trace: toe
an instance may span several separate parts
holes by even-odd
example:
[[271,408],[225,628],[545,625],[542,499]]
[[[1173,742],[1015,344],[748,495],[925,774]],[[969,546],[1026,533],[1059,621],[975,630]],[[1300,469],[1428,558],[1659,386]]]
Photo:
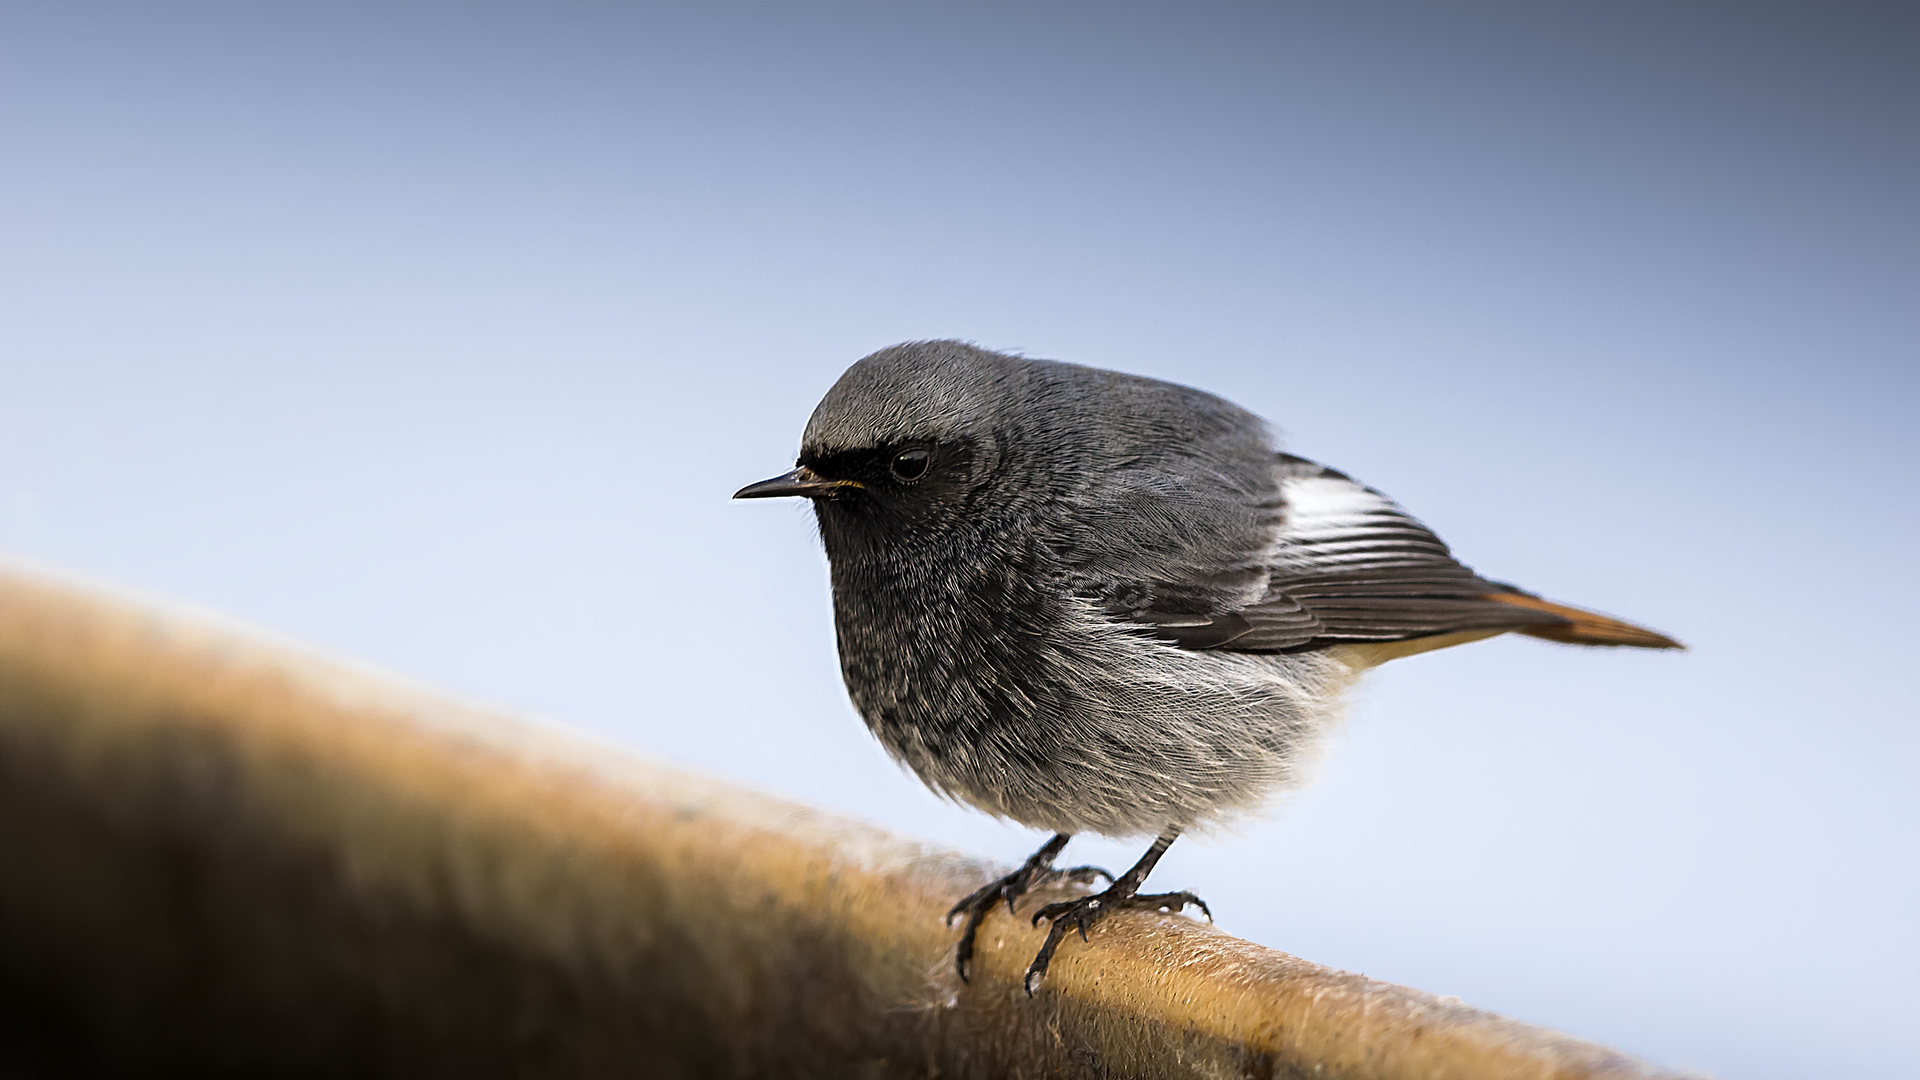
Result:
[[1031,925],[1038,925],[1042,920],[1055,921],[1061,916],[1079,906],[1078,902],[1072,901],[1066,901],[1047,904],[1038,909],[1034,914],[1031,920]]
[[1114,880],[1110,872],[1100,867],[1088,866],[1082,866],[1069,869],[1065,869],[1058,872],[1059,879],[1070,883],[1088,885],[1103,879],[1110,883]]

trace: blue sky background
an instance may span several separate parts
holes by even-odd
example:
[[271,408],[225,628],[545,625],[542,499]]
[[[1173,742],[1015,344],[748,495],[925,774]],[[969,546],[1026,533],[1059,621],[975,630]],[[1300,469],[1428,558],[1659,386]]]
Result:
[[[1695,646],[1684,655],[1585,652],[1505,639],[1395,664],[1365,685],[1315,784],[1235,835],[1175,847],[1154,880],[1203,892],[1227,929],[1280,948],[1731,1077],[1904,1075],[1920,964],[1920,730],[1914,708],[1915,512],[1920,30],[1904,5],[1111,5],[703,6],[697,16],[637,5],[65,5],[0,10],[0,548],[223,609],[477,696],[553,715],[684,763],[1013,861],[1039,839],[937,801],[887,761],[846,704],[834,660],[824,562],[803,507],[727,502],[735,487],[786,468],[811,405],[851,360],[899,339],[948,336],[1202,385],[1272,418],[1290,447],[1384,487],[1488,574],[1667,629]],[[1073,856],[1127,863],[1131,846],[1076,841]]]

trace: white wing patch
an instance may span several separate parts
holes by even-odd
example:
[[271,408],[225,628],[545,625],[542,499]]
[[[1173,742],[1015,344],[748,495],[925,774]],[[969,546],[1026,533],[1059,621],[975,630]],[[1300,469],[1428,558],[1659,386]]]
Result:
[[1457,561],[1439,538],[1381,493],[1309,460],[1280,454],[1274,472],[1283,502],[1283,516],[1269,552],[1267,591],[1258,602],[1197,620],[1174,611],[1141,613],[1157,632],[1185,648],[1261,652],[1281,652],[1355,642],[1393,642],[1456,634],[1496,632],[1538,624],[1564,622],[1564,617],[1493,599],[1510,588],[1483,579]]
[[1281,463],[1281,489],[1287,513],[1275,540],[1271,562],[1284,578],[1330,572],[1348,572],[1361,568],[1430,565],[1438,562],[1453,563],[1448,547],[1429,530],[1384,495],[1337,472],[1295,458]]

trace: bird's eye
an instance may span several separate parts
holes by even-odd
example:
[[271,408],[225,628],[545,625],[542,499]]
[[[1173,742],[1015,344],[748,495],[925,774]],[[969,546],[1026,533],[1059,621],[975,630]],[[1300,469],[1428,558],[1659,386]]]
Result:
[[909,449],[898,454],[892,459],[890,470],[897,479],[907,482],[918,480],[926,473],[930,462],[930,453],[924,449]]

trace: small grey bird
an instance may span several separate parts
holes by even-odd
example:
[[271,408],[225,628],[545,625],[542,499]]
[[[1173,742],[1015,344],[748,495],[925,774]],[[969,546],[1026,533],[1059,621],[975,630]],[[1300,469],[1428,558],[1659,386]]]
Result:
[[[1055,836],[1018,870],[959,901],[948,918],[965,917],[955,963],[966,980],[977,930],[989,911],[1048,881],[1111,882],[1104,890],[1039,908],[1031,920],[1052,925],[1024,980],[1030,995],[1069,928],[1082,934],[1116,908],[1207,909],[1194,894],[1138,891],[1157,861],[1182,831],[1248,812],[1299,777],[1317,739],[1338,720],[1342,692],[1361,671],[1390,659],[1512,631],[1571,644],[1679,648],[1664,635],[1482,578],[1453,558],[1445,543],[1386,497],[1337,471],[1274,449],[1266,424],[1249,412],[1200,390],[1142,377],[991,352],[956,340],[892,346],[854,363],[813,411],[794,471],[741,489],[734,498],[809,497],[829,559],[841,669],[853,703],[883,746],[939,794]],[[1053,868],[1072,833],[1157,837],[1139,862],[1117,878],[1093,867]]]

